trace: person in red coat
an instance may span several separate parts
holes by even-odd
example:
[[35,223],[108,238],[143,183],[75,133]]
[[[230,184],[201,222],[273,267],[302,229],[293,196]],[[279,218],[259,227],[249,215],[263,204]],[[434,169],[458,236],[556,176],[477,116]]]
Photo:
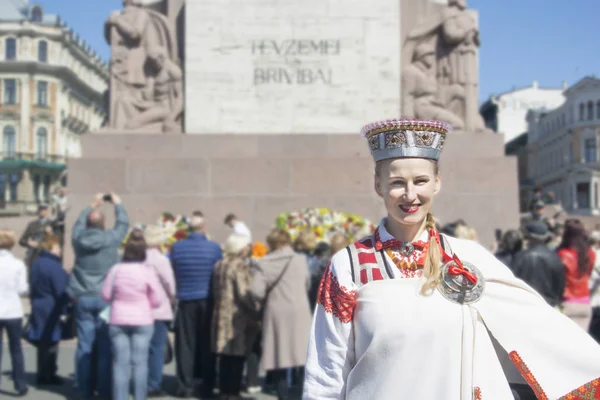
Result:
[[587,331],[591,320],[591,313],[589,281],[595,261],[595,253],[589,246],[587,233],[585,228],[581,221],[577,219],[568,219],[565,224],[562,241],[558,248],[558,254],[562,261],[565,269],[565,276],[566,282],[565,286],[563,307],[566,315]]

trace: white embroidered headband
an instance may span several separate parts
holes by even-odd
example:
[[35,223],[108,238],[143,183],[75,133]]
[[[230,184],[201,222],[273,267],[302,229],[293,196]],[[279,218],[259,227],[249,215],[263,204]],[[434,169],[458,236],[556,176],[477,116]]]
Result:
[[452,126],[446,122],[431,120],[396,119],[373,122],[362,128],[361,133],[368,141],[371,152],[375,162],[387,159],[398,158],[424,158],[438,160],[440,156],[447,134],[452,131]]

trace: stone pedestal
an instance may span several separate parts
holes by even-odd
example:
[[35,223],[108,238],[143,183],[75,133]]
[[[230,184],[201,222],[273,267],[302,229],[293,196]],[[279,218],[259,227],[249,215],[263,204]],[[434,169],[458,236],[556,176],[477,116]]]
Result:
[[[329,207],[340,211],[356,213],[377,221],[386,214],[382,201],[375,195],[373,187],[373,163],[365,141],[357,134],[247,135],[143,135],[116,134],[83,136],[82,144],[83,158],[70,160],[69,171],[70,202],[73,208],[66,223],[71,227],[79,211],[88,205],[96,192],[113,190],[120,194],[133,223],[153,223],[164,210],[188,215],[194,210],[200,210],[206,215],[208,232],[217,241],[223,241],[230,231],[222,222],[226,214],[232,211],[248,224],[257,240],[263,240],[280,212],[315,206]],[[516,159],[504,157],[502,137],[490,135],[449,135],[441,160],[442,190],[434,207],[435,216],[442,222],[462,218],[475,227],[483,243],[492,244],[494,228],[514,228],[519,222],[516,165]],[[67,247],[66,265],[72,265],[71,249]],[[108,224],[112,223],[112,212],[107,208]]]

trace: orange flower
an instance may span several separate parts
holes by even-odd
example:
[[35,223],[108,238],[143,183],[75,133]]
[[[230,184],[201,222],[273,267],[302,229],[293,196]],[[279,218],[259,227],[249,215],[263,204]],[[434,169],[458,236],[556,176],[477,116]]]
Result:
[[266,245],[261,242],[257,242],[253,244],[252,249],[252,257],[259,259],[264,257],[267,253],[267,249]]

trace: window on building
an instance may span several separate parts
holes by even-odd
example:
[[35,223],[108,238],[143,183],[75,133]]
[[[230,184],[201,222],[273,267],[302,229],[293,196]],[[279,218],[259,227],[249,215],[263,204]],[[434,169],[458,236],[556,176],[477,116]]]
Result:
[[40,6],[34,6],[31,12],[31,21],[34,22],[42,22],[43,16],[43,12]]
[[50,176],[47,175],[43,177],[42,186],[42,190],[43,200],[46,204],[50,201],[50,190],[51,180]]
[[598,187],[598,183],[596,182],[594,182],[594,202],[593,206],[594,208],[598,208],[599,206],[599,200]]
[[40,203],[40,193],[41,183],[41,179],[39,175],[34,175],[33,178],[33,191],[34,199],[36,203]]
[[582,121],[584,120],[585,116],[585,105],[582,103],[580,103],[579,108],[579,120]]
[[17,48],[17,43],[15,38],[7,38],[5,41],[5,59],[8,60],[15,60],[16,58]]
[[600,99],[598,102],[597,100],[596,107],[596,119],[600,119]]
[[3,130],[3,158],[16,158],[16,135],[15,128],[11,125],[6,125]]
[[38,42],[38,60],[41,62],[47,62],[48,50],[48,43],[44,40],[42,40]]
[[14,202],[18,200],[18,186],[20,179],[20,175],[17,173],[11,173],[13,174],[9,174],[9,195],[8,197],[9,201]]
[[1,174],[0,175],[0,208],[4,208],[5,207],[6,195],[7,183],[7,179],[8,175],[3,173]]
[[574,158],[574,147],[572,141],[569,146],[568,160],[568,164],[571,164],[573,162]]
[[588,101],[587,106],[587,119],[589,120],[593,120],[594,118],[594,105],[592,101]]
[[6,105],[12,105],[16,104],[17,100],[17,83],[15,79],[5,79],[3,82],[4,89],[3,98],[3,103]]
[[43,107],[47,107],[48,105],[48,82],[44,81],[38,81],[37,86],[37,105]]
[[589,181],[584,183],[577,183],[576,188],[577,203],[579,209],[590,209],[590,185]]
[[42,127],[39,127],[36,134],[37,142],[37,158],[42,160],[47,158],[47,132],[46,128]]
[[592,138],[586,138],[584,141],[584,159],[586,163],[593,163],[597,161],[597,155],[596,138],[594,137]]

